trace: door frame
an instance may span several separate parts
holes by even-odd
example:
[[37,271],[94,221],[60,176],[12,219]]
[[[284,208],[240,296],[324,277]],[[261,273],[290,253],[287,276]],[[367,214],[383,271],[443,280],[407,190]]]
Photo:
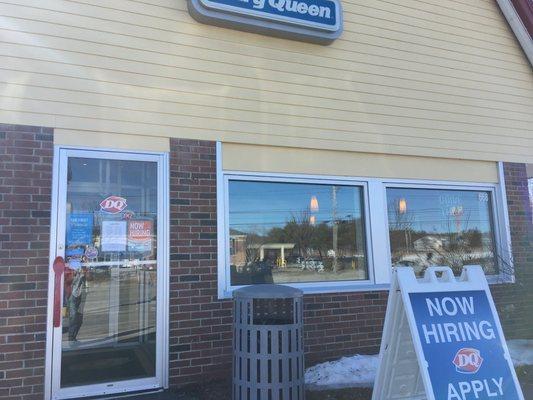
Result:
[[[123,393],[144,390],[168,388],[169,318],[169,156],[167,152],[152,152],[102,148],[92,148],[81,146],[74,146],[54,145],[51,203],[48,293],[47,305],[44,396],[45,400],[58,400],[72,398]],[[144,378],[59,389],[61,369],[61,350],[53,347],[61,344],[61,328],[54,328],[52,319],[53,311],[54,273],[51,266],[56,256],[64,256],[64,245],[65,211],[62,207],[66,194],[66,178],[68,157],[77,157],[157,162],[158,174],[158,213],[157,236],[158,244],[157,267],[157,287],[156,374],[154,378]],[[59,233],[58,227],[62,227]]]

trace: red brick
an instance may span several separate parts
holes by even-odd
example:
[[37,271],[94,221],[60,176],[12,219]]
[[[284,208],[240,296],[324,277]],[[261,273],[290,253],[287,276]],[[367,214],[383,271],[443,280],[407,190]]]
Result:
[[516,284],[496,285],[490,285],[500,317],[506,338],[533,338],[533,303],[530,289],[533,282],[533,260],[532,256],[533,242],[533,228],[531,210],[529,200],[526,164],[504,163],[504,173],[506,184],[506,192],[507,196],[514,269]]
[[[0,364],[0,372],[6,377],[2,385],[18,386],[11,389],[9,398],[18,399],[43,398],[44,342],[40,341],[45,336],[46,326],[46,315],[45,300],[48,292],[34,290],[41,280],[46,286],[48,277],[48,253],[50,224],[43,219],[41,221],[31,218],[34,213],[49,212],[50,208],[51,176],[52,172],[51,156],[52,152],[51,144],[52,136],[51,131],[43,128],[0,124],[0,130],[5,131],[7,140],[1,141],[7,153],[14,155],[2,160],[3,173],[9,170],[9,174],[2,173],[3,185],[9,185],[9,189],[3,197],[4,201],[1,222],[2,253],[0,259],[0,265],[8,266],[0,271],[0,282],[11,282],[8,287],[10,291],[1,296],[8,301],[8,309],[2,314],[9,317],[1,329],[6,344],[0,344],[0,352],[7,361]],[[30,227],[40,223],[45,235],[30,234]],[[40,192],[44,194],[40,202],[31,198]],[[45,157],[37,157],[35,151],[41,152]],[[37,319],[43,322],[36,323]]]

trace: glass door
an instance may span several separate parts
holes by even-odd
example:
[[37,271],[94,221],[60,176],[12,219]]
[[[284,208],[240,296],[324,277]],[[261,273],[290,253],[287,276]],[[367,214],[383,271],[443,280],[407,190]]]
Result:
[[164,203],[162,193],[162,156],[141,154],[62,149],[60,153],[57,218],[57,255],[64,260],[60,294],[61,315],[53,329],[52,398],[64,398],[105,394],[162,387],[162,325],[164,289],[162,271],[164,257]]

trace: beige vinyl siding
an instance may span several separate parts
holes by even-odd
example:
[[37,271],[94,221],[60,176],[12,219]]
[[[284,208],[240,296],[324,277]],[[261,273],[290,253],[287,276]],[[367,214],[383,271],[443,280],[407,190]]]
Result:
[[469,2],[464,0],[342,1],[346,28],[341,38],[328,47],[262,36],[199,24],[188,15],[185,0],[46,0],[0,0],[0,122],[45,125],[68,131],[105,132],[144,136],[197,138],[237,143],[478,160],[533,162],[533,72],[495,3],[490,1]]
[[302,174],[332,176],[367,177],[403,179],[440,180],[445,181],[491,183],[499,183],[497,163],[488,161],[461,160],[440,158],[417,157],[398,155],[303,149],[224,143],[222,147],[222,168],[227,171],[244,172]]
[[169,138],[135,135],[114,134],[99,132],[77,131],[66,131],[62,129],[56,129],[54,132],[54,144],[57,145],[83,147],[93,148],[130,150],[137,151],[170,152],[170,147]]

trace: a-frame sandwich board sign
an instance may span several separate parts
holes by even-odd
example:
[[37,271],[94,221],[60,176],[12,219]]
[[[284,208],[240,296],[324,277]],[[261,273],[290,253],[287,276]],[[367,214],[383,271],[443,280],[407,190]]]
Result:
[[423,278],[417,279],[411,267],[395,267],[389,296],[380,353],[380,363],[374,385],[373,400],[524,400],[513,366],[486,278],[480,266],[465,266],[460,277],[455,278],[451,269],[447,267],[431,267],[427,269]]

